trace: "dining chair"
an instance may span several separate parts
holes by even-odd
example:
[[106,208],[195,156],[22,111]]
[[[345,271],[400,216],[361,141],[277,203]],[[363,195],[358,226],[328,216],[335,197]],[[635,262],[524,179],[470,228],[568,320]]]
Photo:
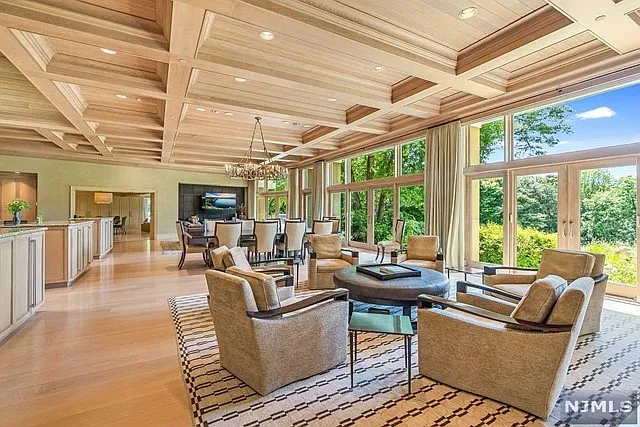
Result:
[[306,223],[300,220],[298,221],[288,221],[285,223],[284,234],[282,242],[278,242],[276,246],[279,252],[284,252],[286,258],[289,256],[289,252],[293,252],[295,257],[296,253],[298,253],[302,261],[303,255],[304,243],[303,243],[306,227]]
[[265,259],[273,256],[275,246],[275,242],[278,231],[278,220],[273,220],[271,221],[255,221],[253,235],[255,240],[254,243],[248,245],[249,252],[254,254],[255,259],[259,261],[261,254],[265,254]]
[[340,232],[340,220],[338,217],[332,216],[325,216],[324,218],[323,216],[323,221],[331,221],[332,223],[332,234],[339,234]]
[[206,265],[210,264],[208,256],[207,245],[203,244],[193,243],[191,242],[192,238],[190,234],[185,231],[183,221],[176,221],[176,229],[179,243],[180,243],[182,251],[181,257],[178,264],[178,268],[182,270],[186,257],[186,255],[192,253],[199,253],[201,254]]
[[218,222],[215,224],[214,235],[215,233],[214,241],[215,247],[225,246],[230,249],[238,247],[240,241],[242,229],[242,224],[239,222]]

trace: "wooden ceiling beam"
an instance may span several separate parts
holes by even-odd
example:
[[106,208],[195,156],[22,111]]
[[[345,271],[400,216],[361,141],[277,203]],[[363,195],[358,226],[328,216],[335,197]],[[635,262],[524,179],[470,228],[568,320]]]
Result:
[[575,0],[547,0],[551,5],[584,28],[588,30],[604,43],[619,54],[624,54],[640,48],[640,26],[626,14],[640,7],[640,2],[631,0],[624,0],[617,3],[612,0],[591,0],[587,1]]
[[159,26],[157,33],[149,30],[116,23],[58,7],[29,0],[0,0],[0,25],[48,36],[74,41],[94,46],[107,48],[163,62],[169,62],[168,42],[161,32]]
[[82,117],[82,97],[78,87],[73,87],[65,83],[56,83],[50,80],[32,76],[31,72],[42,71],[53,55],[52,48],[45,37],[17,30],[11,30],[0,26],[0,50],[13,64],[47,99],[84,136],[103,156],[112,157],[111,153],[105,146],[102,139],[95,134],[93,129]]
[[64,132],[58,132],[45,129],[35,128],[37,129],[33,129],[48,140],[64,150],[70,150],[75,151],[75,148],[64,141]]

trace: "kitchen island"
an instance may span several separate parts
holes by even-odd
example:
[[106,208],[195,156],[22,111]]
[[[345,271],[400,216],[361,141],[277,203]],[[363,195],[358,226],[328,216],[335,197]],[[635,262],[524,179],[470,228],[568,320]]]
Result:
[[41,226],[25,228],[0,228],[0,342],[16,331],[21,325],[29,319],[44,302],[45,292],[44,286],[45,258],[45,238],[46,228]]

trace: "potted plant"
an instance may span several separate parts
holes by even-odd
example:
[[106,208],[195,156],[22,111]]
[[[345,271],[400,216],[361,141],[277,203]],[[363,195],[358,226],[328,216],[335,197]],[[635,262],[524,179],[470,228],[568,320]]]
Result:
[[13,220],[15,225],[20,225],[21,221],[21,214],[22,212],[30,209],[30,204],[23,200],[19,199],[15,199],[8,204],[8,208],[9,212],[13,214]]

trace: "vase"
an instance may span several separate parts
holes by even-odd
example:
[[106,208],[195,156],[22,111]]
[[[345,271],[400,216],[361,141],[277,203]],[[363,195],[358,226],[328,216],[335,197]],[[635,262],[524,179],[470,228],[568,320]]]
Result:
[[14,213],[13,221],[14,225],[20,225],[21,223],[21,211],[18,211]]

